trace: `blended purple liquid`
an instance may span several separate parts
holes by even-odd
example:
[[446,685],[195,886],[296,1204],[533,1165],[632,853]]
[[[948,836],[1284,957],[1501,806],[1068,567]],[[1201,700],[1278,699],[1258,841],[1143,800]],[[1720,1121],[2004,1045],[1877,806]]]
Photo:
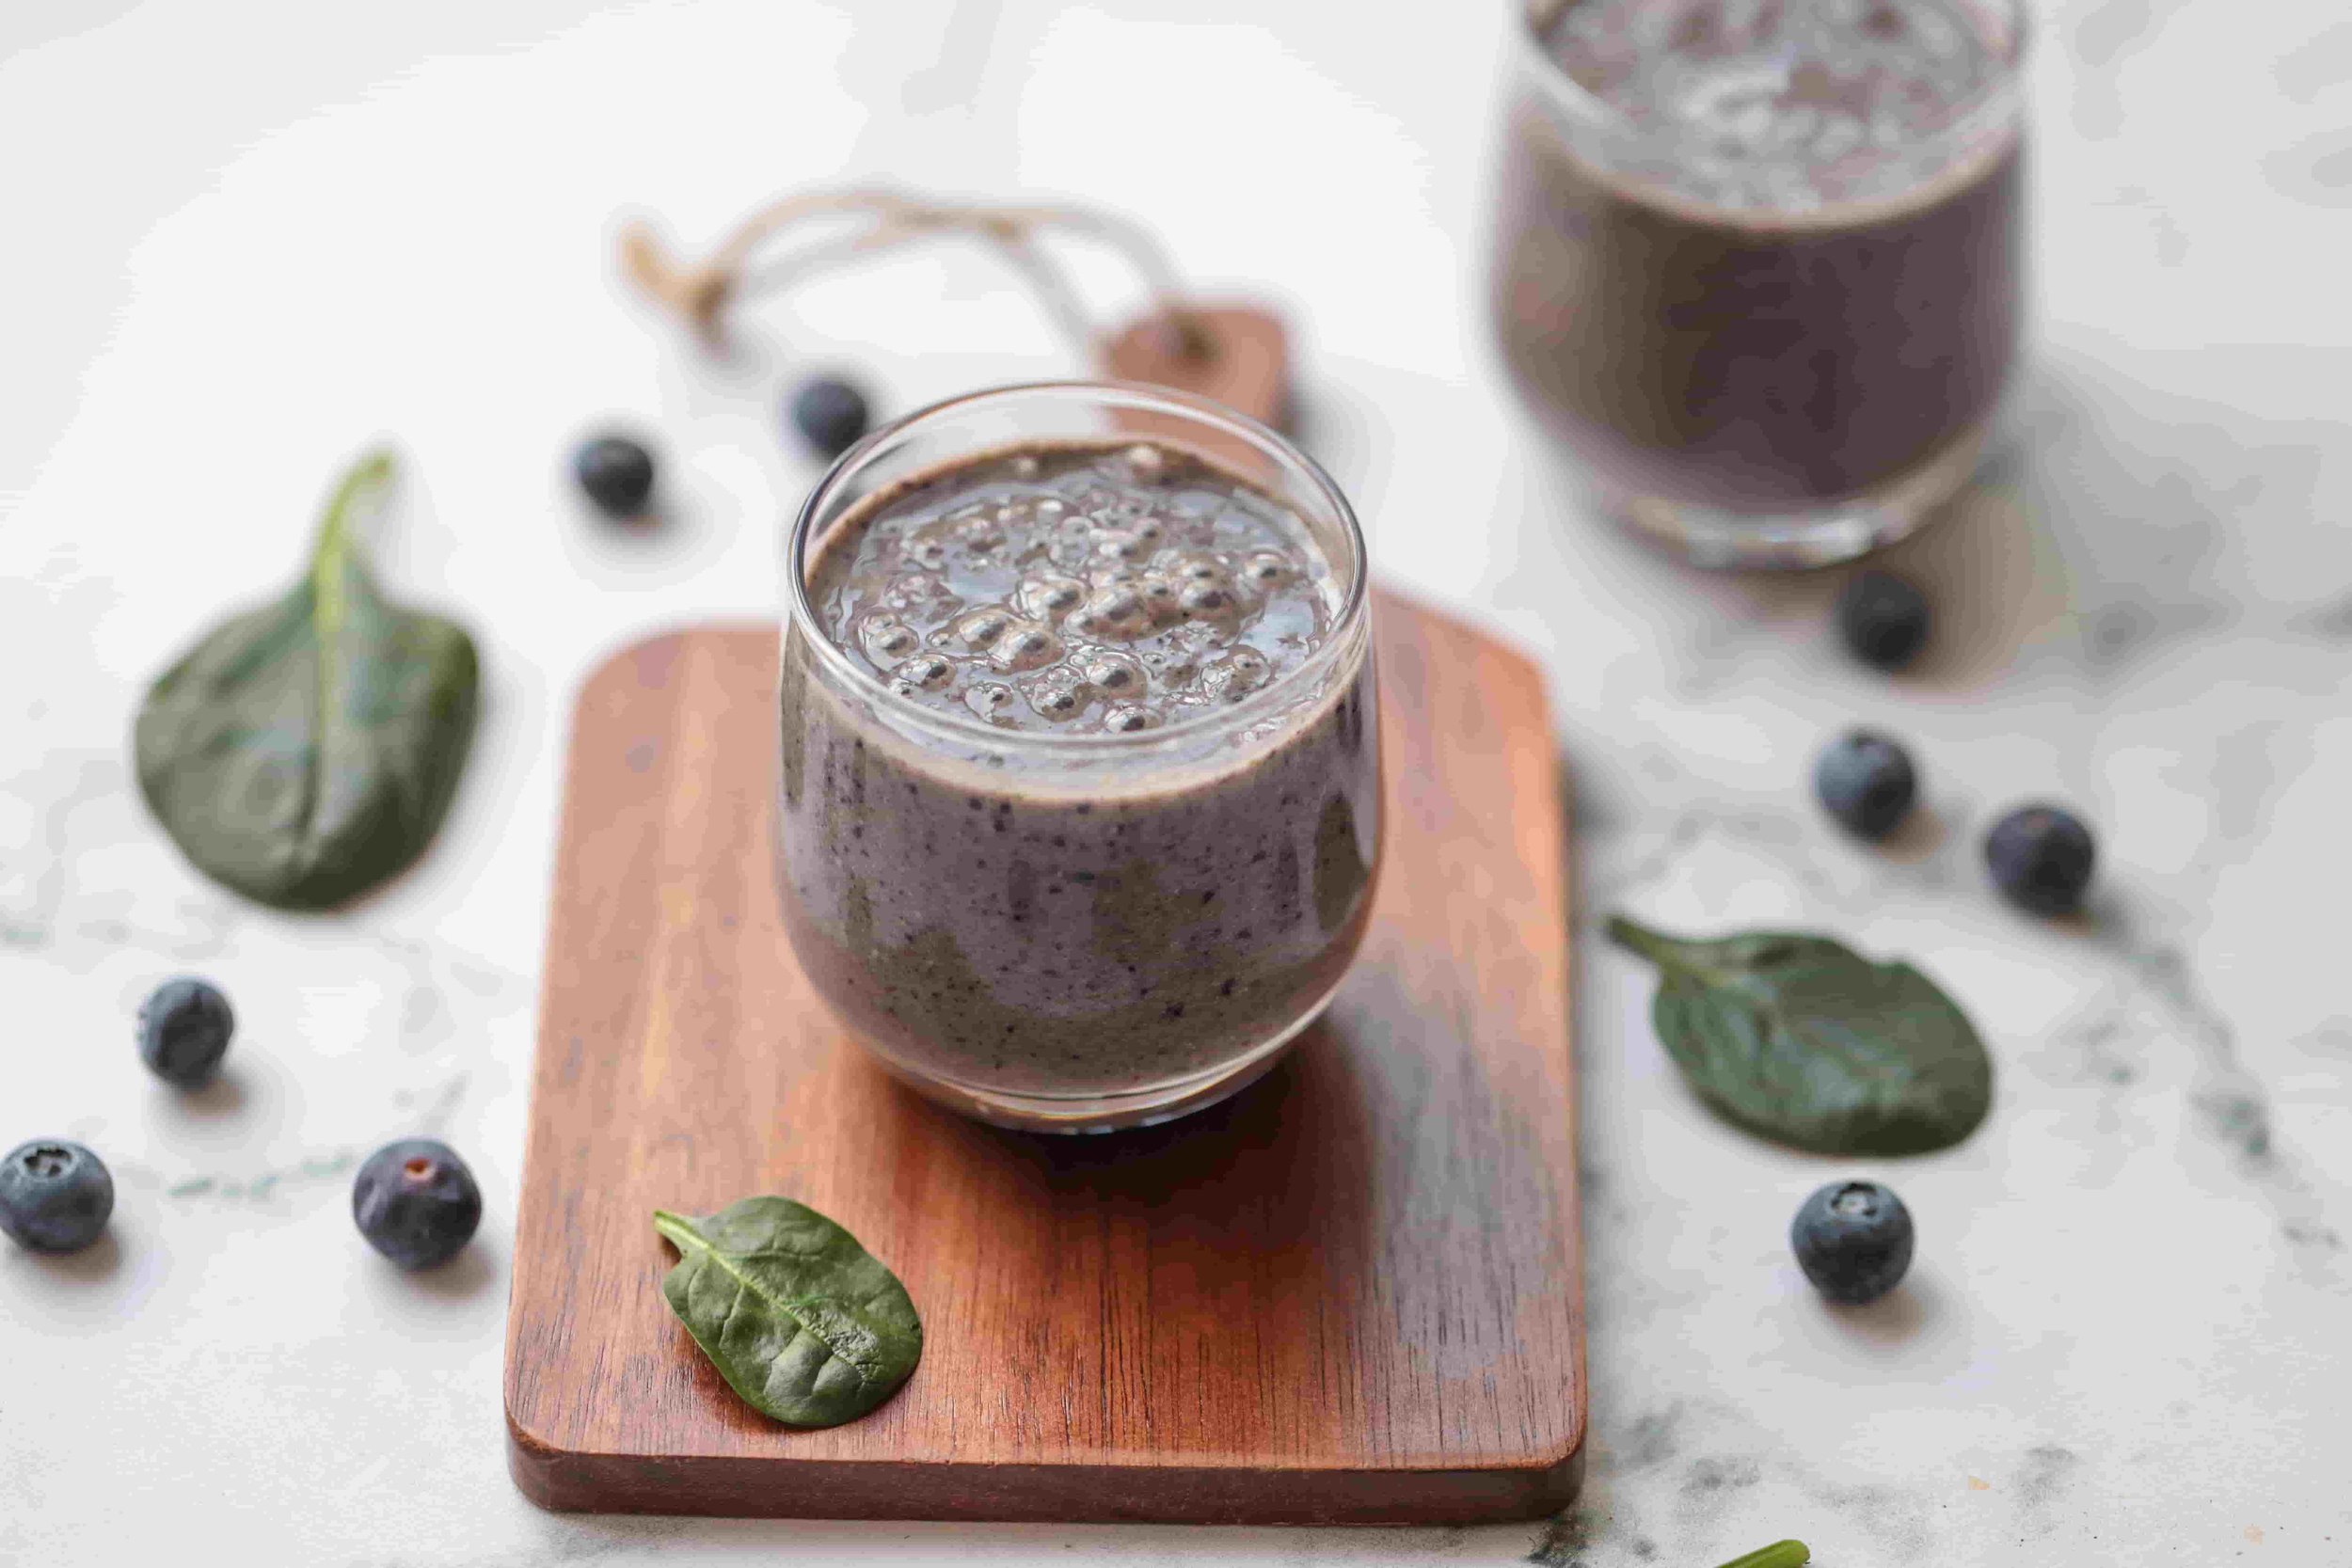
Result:
[[[1981,436],[2012,361],[2021,319],[2020,150],[2011,119],[1979,113],[2005,89],[2012,64],[2000,34],[1960,0],[1581,0],[1532,19],[1543,56],[1512,109],[1502,182],[1493,307],[1505,360],[1528,405],[1612,493],[1755,514],[1792,514],[1883,490]],[[1599,106],[1582,119],[1561,104],[1580,89]]]
[[[1369,917],[1380,825],[1377,718],[1369,654],[1321,676],[1304,667],[1337,636],[1344,586],[1296,515],[1243,477],[1173,445],[1041,443],[944,466],[860,500],[823,539],[807,569],[818,633],[906,706],[979,728],[979,756],[933,751],[874,719],[875,699],[838,689],[797,623],[783,650],[779,849],[784,924],[818,991],[883,1059],[916,1076],[980,1091],[1054,1098],[1123,1095],[1216,1071],[1282,1037],[1323,1004],[1349,966]],[[1178,750],[1102,773],[1022,748],[1037,737],[1144,744],[1158,736]]]

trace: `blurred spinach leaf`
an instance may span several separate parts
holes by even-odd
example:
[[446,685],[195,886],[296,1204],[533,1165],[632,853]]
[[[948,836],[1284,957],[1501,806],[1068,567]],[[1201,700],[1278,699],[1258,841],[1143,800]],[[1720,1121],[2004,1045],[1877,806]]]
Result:
[[136,720],[134,749],[139,784],[151,809],[198,870],[234,890],[273,908],[313,911],[342,903],[381,885],[419,858],[443,819],[469,755],[478,705],[478,657],[469,633],[449,620],[402,608],[380,594],[354,530],[356,515],[388,487],[394,470],[389,453],[366,456],[346,474],[326,509],[306,572],[281,597],[264,607],[230,616],[154,682]]

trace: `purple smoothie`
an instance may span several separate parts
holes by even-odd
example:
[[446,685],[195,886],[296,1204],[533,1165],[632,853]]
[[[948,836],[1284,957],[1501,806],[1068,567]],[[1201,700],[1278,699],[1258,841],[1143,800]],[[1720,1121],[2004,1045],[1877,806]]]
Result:
[[1348,967],[1367,919],[1379,835],[1377,730],[1361,621],[1341,626],[1346,586],[1295,515],[1242,476],[1170,443],[1062,443],[992,451],[929,470],[860,500],[814,546],[805,574],[817,631],[854,667],[847,682],[796,626],[784,650],[780,851],[786,923],[803,964],[825,997],[878,1053],[919,1082],[1043,1099],[1125,1095],[1215,1070],[1284,1037],[1316,1011]]
[[1710,508],[1729,515],[1787,516],[1883,495],[1915,501],[1965,477],[2009,371],[2020,328],[2021,175],[2010,84],[2015,45],[1990,13],[1958,0],[1580,0],[1530,12],[1534,55],[1507,126],[1492,305],[1505,360],[1526,404],[1618,503]]

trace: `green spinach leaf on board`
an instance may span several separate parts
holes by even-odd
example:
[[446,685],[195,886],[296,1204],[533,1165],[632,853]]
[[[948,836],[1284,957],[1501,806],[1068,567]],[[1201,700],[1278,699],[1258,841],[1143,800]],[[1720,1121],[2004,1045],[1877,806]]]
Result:
[[900,1281],[840,1226],[797,1202],[779,1196],[753,1196],[701,1219],[659,1210],[653,1219],[658,1231],[675,1245],[681,1258],[661,1283],[666,1301],[716,1369],[744,1400],[777,1421],[803,1428],[835,1426],[866,1414],[891,1396],[913,1371],[923,1351],[920,1321]]
[[1984,1119],[1992,1101],[1992,1059],[1966,1016],[1935,984],[1905,962],[1873,963],[1826,936],[1763,930],[1708,940],[1677,940],[1617,916],[1606,927],[1612,940],[1656,963],[1661,976],[1652,1009],[1656,1032],[1693,1089],[1726,1119],[1762,1135],[1819,1153],[1894,1155],[1928,1152],[1961,1142]]
[[141,790],[156,817],[198,870],[237,892],[272,907],[300,911],[326,909],[368,892],[405,869],[425,849],[447,812],[469,753],[478,705],[478,659],[469,633],[451,621],[400,607],[380,595],[353,527],[358,514],[390,483],[393,460],[381,451],[363,458],[343,479],[326,509],[307,570],[275,603],[230,617],[155,681],[136,719],[133,749]]

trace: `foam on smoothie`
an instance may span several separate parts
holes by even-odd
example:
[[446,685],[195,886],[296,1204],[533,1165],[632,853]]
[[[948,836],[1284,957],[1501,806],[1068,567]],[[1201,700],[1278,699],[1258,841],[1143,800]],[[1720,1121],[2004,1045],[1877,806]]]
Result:
[[1671,158],[1652,161],[1638,147],[1580,149],[1602,163],[1713,207],[1800,212],[1858,199],[1883,199],[1928,182],[1983,149],[1953,144],[1949,133],[2011,72],[2006,38],[1962,0],[1574,0],[1538,25],[1541,44],[1565,75],[1622,116],[1638,139],[1664,136],[1674,144]]
[[1182,448],[1151,442],[1096,446],[1058,444],[1001,451],[869,499],[831,532],[808,576],[823,632],[902,696],[941,712],[964,713],[1009,731],[1130,733],[1182,723],[1240,703],[1302,665],[1328,638],[1340,603],[1328,565],[1294,513],[1243,479]]

